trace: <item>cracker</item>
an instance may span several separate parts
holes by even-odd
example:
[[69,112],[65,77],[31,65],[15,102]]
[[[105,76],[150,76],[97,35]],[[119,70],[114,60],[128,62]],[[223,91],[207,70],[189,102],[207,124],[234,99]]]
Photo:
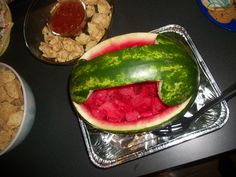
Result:
[[21,95],[22,94],[21,87],[19,81],[15,79],[16,80],[13,80],[9,82],[7,82],[4,86],[5,89],[9,97],[10,96],[11,98],[18,99]]
[[4,150],[5,148],[10,142],[13,136],[12,132],[11,132],[7,130],[0,130],[0,138],[1,136],[0,141],[0,151]]
[[15,106],[8,102],[2,102],[0,106],[0,117],[1,119],[6,121],[9,117],[9,115],[17,111],[18,110],[18,106]]
[[2,85],[15,79],[15,77],[14,73],[9,70],[8,70],[1,68],[0,69],[0,77],[1,75],[0,80],[0,86],[2,86]]
[[3,86],[0,86],[0,103],[1,103],[8,100],[13,100],[6,92]]
[[7,127],[11,129],[13,129],[19,127],[22,120],[23,115],[23,111],[20,110],[20,111],[15,112],[10,115],[9,114],[9,118],[7,122]]

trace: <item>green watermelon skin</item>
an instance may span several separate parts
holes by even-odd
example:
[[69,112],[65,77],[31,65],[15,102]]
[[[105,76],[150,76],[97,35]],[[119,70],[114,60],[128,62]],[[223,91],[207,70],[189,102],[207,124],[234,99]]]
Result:
[[159,96],[164,103],[171,106],[179,104],[183,102],[197,92],[198,84],[198,67],[193,57],[185,45],[169,35],[164,33],[157,36],[157,44],[126,48],[118,51],[105,54],[88,61],[82,58],[74,67],[71,74],[70,87],[70,93],[73,101],[79,104],[83,103],[87,98],[90,92],[94,90],[118,86],[126,85],[139,82],[152,81],[161,81],[159,92]]

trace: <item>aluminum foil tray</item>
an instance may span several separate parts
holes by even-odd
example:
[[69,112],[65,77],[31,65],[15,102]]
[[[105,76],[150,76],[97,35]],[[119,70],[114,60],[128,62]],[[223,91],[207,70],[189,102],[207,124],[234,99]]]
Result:
[[[193,123],[189,128],[189,129],[181,134],[168,136],[161,136],[157,134],[157,131],[152,131],[139,134],[117,134],[102,132],[88,125],[80,119],[79,120],[83,136],[90,159],[95,165],[101,168],[107,168],[121,164],[159,151],[200,136],[204,135],[221,128],[227,121],[229,116],[229,110],[226,102],[224,101],[214,107],[205,113],[198,121]],[[192,52],[195,57],[200,69],[200,84],[197,97],[193,105],[183,117],[189,117],[202,107],[208,101],[221,94],[221,92],[209,70],[194,44],[192,40],[183,27],[176,25],[168,25],[152,31],[152,33],[159,33],[170,32],[174,33],[190,46]]]

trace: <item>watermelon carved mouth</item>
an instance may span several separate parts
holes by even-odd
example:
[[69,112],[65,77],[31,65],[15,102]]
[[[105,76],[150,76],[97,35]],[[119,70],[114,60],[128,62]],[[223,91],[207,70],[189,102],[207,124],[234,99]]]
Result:
[[[182,104],[177,105],[173,106],[169,106],[163,103],[160,99],[157,93],[159,82],[145,82],[141,83],[133,84],[126,86],[116,87],[98,90],[93,91],[89,96],[87,100],[82,104],[73,103],[83,118],[84,118],[91,124],[96,127],[101,127],[105,130],[118,133],[134,133],[142,131],[147,131],[151,129],[156,129],[161,127],[169,123],[174,117],[182,112],[184,107],[189,103],[190,99]],[[171,116],[176,115],[173,117]]]
[[152,117],[162,112],[169,107],[163,103],[159,98],[157,94],[157,82],[146,82],[144,83],[132,84],[132,85],[117,87],[99,90],[94,91],[89,97],[83,104],[90,112],[95,118],[110,122],[117,123],[135,121],[149,117]]

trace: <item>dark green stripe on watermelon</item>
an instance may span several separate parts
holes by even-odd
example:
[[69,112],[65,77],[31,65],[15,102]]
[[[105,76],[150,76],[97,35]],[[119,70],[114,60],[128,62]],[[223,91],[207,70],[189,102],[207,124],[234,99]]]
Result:
[[72,100],[80,104],[86,100],[90,91],[98,89],[108,88],[118,86],[126,85],[139,82],[152,81],[162,81],[161,87],[159,95],[163,102],[168,105],[175,105],[181,103],[191,96],[197,91],[198,81],[198,70],[196,62],[184,44],[180,43],[176,39],[164,34],[157,35],[158,44],[127,48],[122,50],[102,55],[94,59],[89,61],[81,59],[74,67],[72,71],[70,85],[70,91]]

